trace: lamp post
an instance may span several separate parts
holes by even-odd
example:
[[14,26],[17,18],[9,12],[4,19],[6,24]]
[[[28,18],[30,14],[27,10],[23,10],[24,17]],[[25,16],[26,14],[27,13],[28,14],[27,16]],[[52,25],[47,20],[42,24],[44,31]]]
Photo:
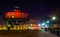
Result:
[[[52,30],[51,28],[51,33],[55,34],[56,32],[54,28],[56,21],[57,17],[56,19],[56,16],[53,16],[51,20]],[[54,22],[54,26],[53,24]]]
[[52,21],[56,21],[54,22],[57,24],[56,27],[56,29],[54,29],[54,34],[58,35],[59,37],[60,35],[60,33],[58,32],[60,32],[58,28],[58,25],[59,24],[55,22],[58,22],[57,19],[58,18],[54,16],[53,18],[52,16]]

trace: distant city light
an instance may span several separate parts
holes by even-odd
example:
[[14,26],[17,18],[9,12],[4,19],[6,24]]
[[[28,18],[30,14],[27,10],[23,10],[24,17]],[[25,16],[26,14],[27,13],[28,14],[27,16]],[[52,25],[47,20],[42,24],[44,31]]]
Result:
[[28,29],[33,29],[33,27],[28,27]]
[[9,27],[11,27],[10,23],[8,26]]
[[45,27],[47,28],[48,27],[46,23]]
[[41,24],[38,24],[38,26],[41,26]]
[[30,25],[33,26],[33,24]]
[[17,6],[15,6],[15,8],[20,8]]
[[47,23],[51,22],[49,21],[48,19]]
[[45,23],[42,23],[42,25],[45,25]]

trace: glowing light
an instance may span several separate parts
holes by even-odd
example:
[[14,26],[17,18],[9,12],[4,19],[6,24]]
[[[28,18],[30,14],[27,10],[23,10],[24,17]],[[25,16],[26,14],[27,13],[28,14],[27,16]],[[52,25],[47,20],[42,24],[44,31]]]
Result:
[[8,26],[9,27],[11,27],[10,23]]
[[56,19],[55,15],[53,18],[52,16],[52,20],[56,20]]
[[33,27],[28,27],[29,29],[33,29]]
[[47,21],[48,24],[50,21]]
[[45,23],[42,23],[42,25],[45,25]]
[[46,23],[45,27],[48,27]]
[[38,24],[38,26],[41,26],[41,24]]
[[14,18],[14,16],[11,17]]
[[33,26],[33,24],[30,25]]

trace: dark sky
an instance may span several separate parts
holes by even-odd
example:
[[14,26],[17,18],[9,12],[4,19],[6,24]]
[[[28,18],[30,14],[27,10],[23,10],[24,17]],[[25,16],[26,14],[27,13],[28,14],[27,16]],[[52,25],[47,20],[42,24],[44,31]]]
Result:
[[38,19],[43,18],[44,18],[48,16],[51,12],[57,9],[60,9],[60,1],[52,0],[44,1],[46,0],[3,0],[5,1],[1,0],[0,3],[0,16],[4,15],[6,11],[11,11],[15,6],[19,6],[20,8],[20,10],[24,11],[29,14],[31,18],[37,19],[40,18]]

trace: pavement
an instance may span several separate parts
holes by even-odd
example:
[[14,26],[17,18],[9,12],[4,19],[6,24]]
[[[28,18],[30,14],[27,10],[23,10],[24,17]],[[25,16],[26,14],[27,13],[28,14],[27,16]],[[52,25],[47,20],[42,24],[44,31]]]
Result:
[[21,31],[23,30],[19,31],[14,31],[10,30],[12,31],[0,31],[0,37],[59,37],[48,32],[42,31],[38,30],[40,31],[36,30],[25,30]]

